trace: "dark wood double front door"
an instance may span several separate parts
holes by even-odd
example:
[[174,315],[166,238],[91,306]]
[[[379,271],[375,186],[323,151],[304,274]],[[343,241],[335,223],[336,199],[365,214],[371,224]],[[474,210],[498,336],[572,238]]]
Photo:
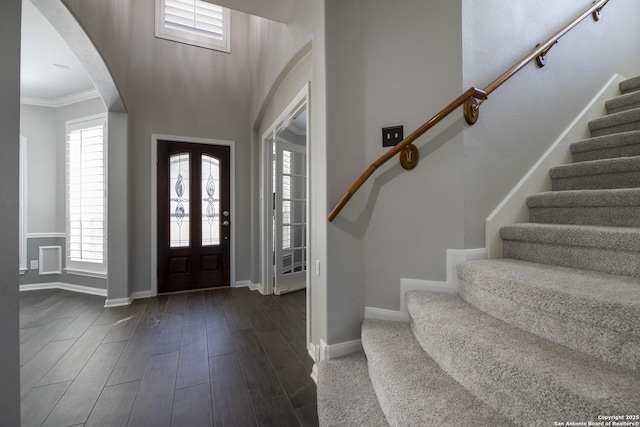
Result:
[[158,189],[158,293],[165,293],[226,286],[230,286],[230,243],[231,239],[230,190],[230,146],[185,143],[159,140],[158,145]]

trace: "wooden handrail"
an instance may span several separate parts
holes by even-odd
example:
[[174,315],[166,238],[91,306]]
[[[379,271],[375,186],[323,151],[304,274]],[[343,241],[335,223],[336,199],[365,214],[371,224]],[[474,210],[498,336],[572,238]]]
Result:
[[331,223],[355,193],[373,173],[379,167],[385,163],[394,156],[399,153],[406,147],[439,122],[466,102],[471,98],[486,99],[486,94],[481,90],[472,87],[465,92],[447,106],[419,128],[370,165],[368,169],[359,177],[349,189],[330,213],[328,219]]
[[377,169],[397,154],[408,148],[410,144],[462,105],[465,105],[465,117],[470,126],[477,120],[480,103],[476,100],[484,100],[494,91],[528,64],[535,59],[540,67],[545,66],[546,55],[559,39],[588,16],[592,15],[597,22],[600,18],[600,12],[610,0],[598,0],[545,42],[539,45],[491,83],[483,90],[472,87],[466,91],[407,137],[370,165],[368,169],[354,182],[332,210],[328,217],[329,222],[333,221],[339,213],[357,191]]

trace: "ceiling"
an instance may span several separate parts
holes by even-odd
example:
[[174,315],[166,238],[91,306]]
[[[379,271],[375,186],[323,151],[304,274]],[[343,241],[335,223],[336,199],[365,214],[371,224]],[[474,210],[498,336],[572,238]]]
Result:
[[76,56],[66,43],[49,22],[29,0],[23,0],[22,24],[21,61],[21,95],[23,99],[55,103],[61,99],[77,94],[96,90],[85,69]]

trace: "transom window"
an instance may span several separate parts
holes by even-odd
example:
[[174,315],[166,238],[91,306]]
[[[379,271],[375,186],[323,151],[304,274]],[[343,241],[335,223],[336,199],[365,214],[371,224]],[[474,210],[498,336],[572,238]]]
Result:
[[156,37],[206,48],[230,53],[230,39],[229,35],[230,15],[229,9],[200,0],[156,0]]

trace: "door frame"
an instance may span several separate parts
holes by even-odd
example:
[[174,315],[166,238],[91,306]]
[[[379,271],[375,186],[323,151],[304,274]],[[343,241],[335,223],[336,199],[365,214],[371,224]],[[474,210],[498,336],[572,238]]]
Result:
[[306,163],[307,172],[306,193],[307,197],[306,224],[307,245],[306,258],[307,269],[305,278],[307,291],[306,311],[307,343],[309,343],[310,331],[310,311],[311,307],[310,300],[310,265],[311,255],[308,240],[311,228],[310,224],[310,212],[308,206],[311,195],[310,188],[311,165],[309,153],[310,133],[310,86],[307,82],[302,89],[293,99],[273,123],[267,129],[260,139],[261,167],[261,183],[260,236],[260,265],[262,293],[266,295],[273,294],[272,278],[274,273],[272,262],[272,243],[273,235],[271,215],[272,205],[272,196],[271,192],[272,180],[272,145],[268,143],[276,132],[293,116],[305,108],[307,112],[306,147],[307,148]]
[[157,206],[157,168],[158,152],[157,148],[159,140],[165,141],[211,145],[227,146],[230,147],[230,223],[230,287],[236,287],[235,250],[235,220],[236,216],[235,211],[235,141],[221,140],[181,136],[157,134],[152,134],[151,139],[151,229],[151,296],[157,296],[158,292],[158,282],[157,265],[158,267],[157,234],[158,217]]

